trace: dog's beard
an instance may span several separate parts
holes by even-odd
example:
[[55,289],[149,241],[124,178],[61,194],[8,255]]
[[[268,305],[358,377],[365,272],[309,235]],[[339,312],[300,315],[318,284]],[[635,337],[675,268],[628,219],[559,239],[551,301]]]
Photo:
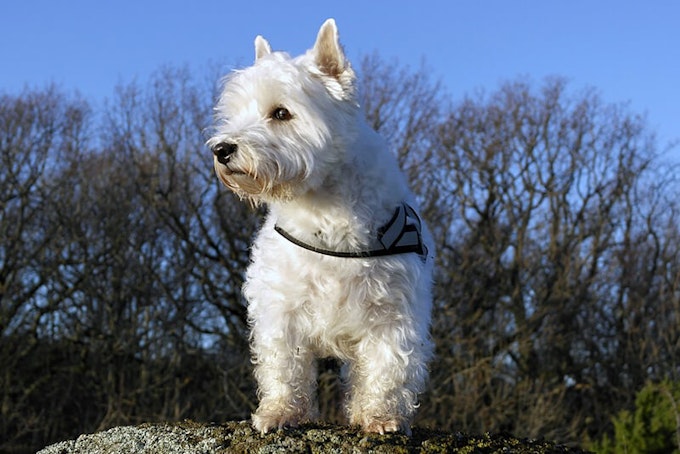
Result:
[[221,182],[228,188],[242,199],[247,199],[255,205],[259,204],[262,200],[288,200],[294,197],[296,193],[294,188],[299,188],[303,176],[298,176],[290,179],[281,181],[276,178],[267,178],[263,174],[254,172],[233,171],[220,164],[216,163],[215,166],[216,172]]

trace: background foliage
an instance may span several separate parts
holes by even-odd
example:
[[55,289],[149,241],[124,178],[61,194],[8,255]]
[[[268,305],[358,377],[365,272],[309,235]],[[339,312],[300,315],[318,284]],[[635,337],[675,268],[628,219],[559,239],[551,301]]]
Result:
[[604,435],[601,441],[592,444],[592,448],[598,452],[615,454],[632,452],[649,453],[678,453],[680,444],[680,383],[665,380],[659,383],[647,383],[636,395],[634,411],[623,409],[612,419],[614,427],[614,435],[611,439],[608,434]]
[[[423,397],[417,424],[471,432],[502,431],[575,443],[615,436],[636,407],[636,393],[648,383],[680,383],[680,243],[677,168],[666,162],[644,117],[630,112],[626,105],[604,103],[595,89],[576,91],[558,77],[537,84],[521,79],[502,84],[496,91],[453,99],[421,68],[414,70],[370,54],[358,66],[363,78],[362,104],[372,125],[386,137],[411,181],[438,244],[433,331],[438,356],[432,367],[429,391]],[[220,187],[212,169],[212,157],[203,144],[215,93],[213,82],[184,68],[161,68],[148,82],[121,85],[102,108],[53,86],[0,97],[0,451],[32,451],[48,443],[117,425],[167,420],[221,421],[247,419],[256,402],[248,350],[245,308],[240,291],[249,243],[260,216]],[[320,405],[328,420],[342,422],[342,389],[335,360],[320,361]],[[677,392],[668,404],[678,408]]]

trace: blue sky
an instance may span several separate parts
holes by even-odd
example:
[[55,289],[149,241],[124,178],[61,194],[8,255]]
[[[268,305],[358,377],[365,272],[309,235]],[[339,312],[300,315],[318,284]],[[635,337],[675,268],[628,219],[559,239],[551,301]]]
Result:
[[[77,90],[95,102],[111,96],[116,83],[143,80],[163,64],[188,64],[197,70],[211,61],[240,65],[249,64],[253,57],[253,37],[262,33],[275,48],[297,54],[310,47],[322,22],[330,16],[337,20],[343,44],[351,60],[374,51],[417,68],[423,57],[434,78],[441,80],[455,100],[478,89],[494,90],[502,81],[528,75],[537,84],[547,75],[566,76],[574,90],[594,85],[608,102],[629,101],[632,112],[647,113],[650,125],[658,134],[661,147],[672,139],[680,139],[680,0],[484,0],[334,1],[169,0],[159,1],[131,0],[102,1],[0,0],[0,91],[18,93],[24,86],[39,87],[53,81],[66,90]],[[680,163],[680,150],[677,146],[670,157]]]

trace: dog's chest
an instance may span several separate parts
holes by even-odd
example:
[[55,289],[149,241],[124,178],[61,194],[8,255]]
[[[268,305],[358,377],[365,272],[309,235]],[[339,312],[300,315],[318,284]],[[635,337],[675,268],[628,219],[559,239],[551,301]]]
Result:
[[369,267],[370,260],[327,257],[296,246],[281,238],[283,242],[276,247],[280,252],[277,257],[271,256],[267,261],[272,273],[261,279],[269,281],[261,284],[282,297],[280,303],[291,318],[295,320],[294,326],[306,336],[316,339],[319,345],[328,345],[341,344],[352,338],[358,337],[366,318],[365,314],[376,297],[373,288],[375,265]]

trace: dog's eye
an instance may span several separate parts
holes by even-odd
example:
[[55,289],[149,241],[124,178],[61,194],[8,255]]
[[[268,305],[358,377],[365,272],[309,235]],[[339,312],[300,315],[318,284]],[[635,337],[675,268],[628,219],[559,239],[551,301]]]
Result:
[[292,115],[289,111],[289,110],[283,107],[278,107],[273,110],[271,114],[271,118],[272,118],[279,121],[287,121],[292,119]]

